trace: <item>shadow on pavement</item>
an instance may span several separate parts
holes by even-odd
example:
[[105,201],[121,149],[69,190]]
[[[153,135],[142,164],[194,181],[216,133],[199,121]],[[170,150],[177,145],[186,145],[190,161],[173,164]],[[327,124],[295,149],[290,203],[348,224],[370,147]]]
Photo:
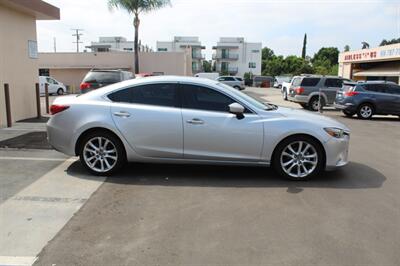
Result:
[[[351,162],[344,168],[329,172],[325,172],[320,176],[306,182],[300,181],[291,181],[284,179],[275,173],[271,168],[265,167],[208,166],[196,165],[151,164],[133,163],[129,163],[119,173],[107,178],[105,182],[118,184],[150,186],[155,185],[159,186],[214,187],[287,187],[289,193],[299,193],[305,188],[332,188],[357,189],[380,188],[387,178],[376,170],[363,164]],[[66,170],[69,175],[81,178],[87,178],[87,172],[77,160]]]

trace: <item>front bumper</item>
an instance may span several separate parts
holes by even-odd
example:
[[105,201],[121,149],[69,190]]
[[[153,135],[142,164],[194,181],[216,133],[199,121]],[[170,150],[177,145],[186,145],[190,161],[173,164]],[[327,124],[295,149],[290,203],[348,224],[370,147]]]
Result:
[[342,138],[336,138],[332,137],[324,144],[326,153],[326,170],[333,170],[339,167],[345,166],[348,162],[349,148],[350,135],[347,135]]

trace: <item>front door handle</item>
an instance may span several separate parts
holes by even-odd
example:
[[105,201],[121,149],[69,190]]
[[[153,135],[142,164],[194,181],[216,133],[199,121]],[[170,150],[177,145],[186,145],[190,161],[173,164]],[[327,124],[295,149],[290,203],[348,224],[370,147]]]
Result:
[[123,117],[125,118],[130,117],[130,113],[129,113],[125,111],[121,111],[117,112],[114,112],[113,114],[118,117]]
[[196,118],[191,119],[193,120],[187,120],[186,122],[190,124],[204,124],[204,121],[200,119]]

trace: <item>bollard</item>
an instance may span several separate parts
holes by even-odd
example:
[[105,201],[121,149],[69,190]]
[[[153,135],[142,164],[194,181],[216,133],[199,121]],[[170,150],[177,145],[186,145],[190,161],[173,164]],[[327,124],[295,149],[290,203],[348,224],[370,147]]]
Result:
[[10,102],[9,85],[10,84],[5,83],[4,86],[5,101],[6,113],[7,123],[7,127],[11,127],[12,125],[11,111]]
[[51,113],[49,111],[49,94],[48,89],[48,85],[46,82],[45,87],[45,102],[46,112],[47,114]]
[[36,92],[36,97],[37,113],[37,118],[41,119],[41,111],[40,96],[40,91],[39,84],[37,83],[35,84]]

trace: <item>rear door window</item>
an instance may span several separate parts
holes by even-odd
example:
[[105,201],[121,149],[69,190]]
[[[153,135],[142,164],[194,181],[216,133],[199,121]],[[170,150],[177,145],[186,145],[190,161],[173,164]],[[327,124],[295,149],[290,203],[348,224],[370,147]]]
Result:
[[95,71],[97,72],[89,72],[86,77],[85,76],[84,82],[91,83],[116,83],[121,81],[121,77],[119,72],[99,72]]
[[114,102],[120,102],[149,105],[171,107],[179,107],[176,84],[170,83],[162,83],[160,84],[150,84],[137,86],[121,90],[108,95],[108,98]]
[[381,93],[385,93],[387,92],[386,87],[386,85],[384,84],[365,84],[364,87],[364,89],[368,91]]
[[341,79],[329,78],[328,77],[325,81],[325,87],[331,87],[340,88],[342,86],[343,82]]
[[301,83],[301,86],[315,86],[319,83],[320,79],[321,78],[304,78]]
[[400,86],[392,84],[389,84],[387,89],[388,91],[388,93],[398,95],[400,95]]

